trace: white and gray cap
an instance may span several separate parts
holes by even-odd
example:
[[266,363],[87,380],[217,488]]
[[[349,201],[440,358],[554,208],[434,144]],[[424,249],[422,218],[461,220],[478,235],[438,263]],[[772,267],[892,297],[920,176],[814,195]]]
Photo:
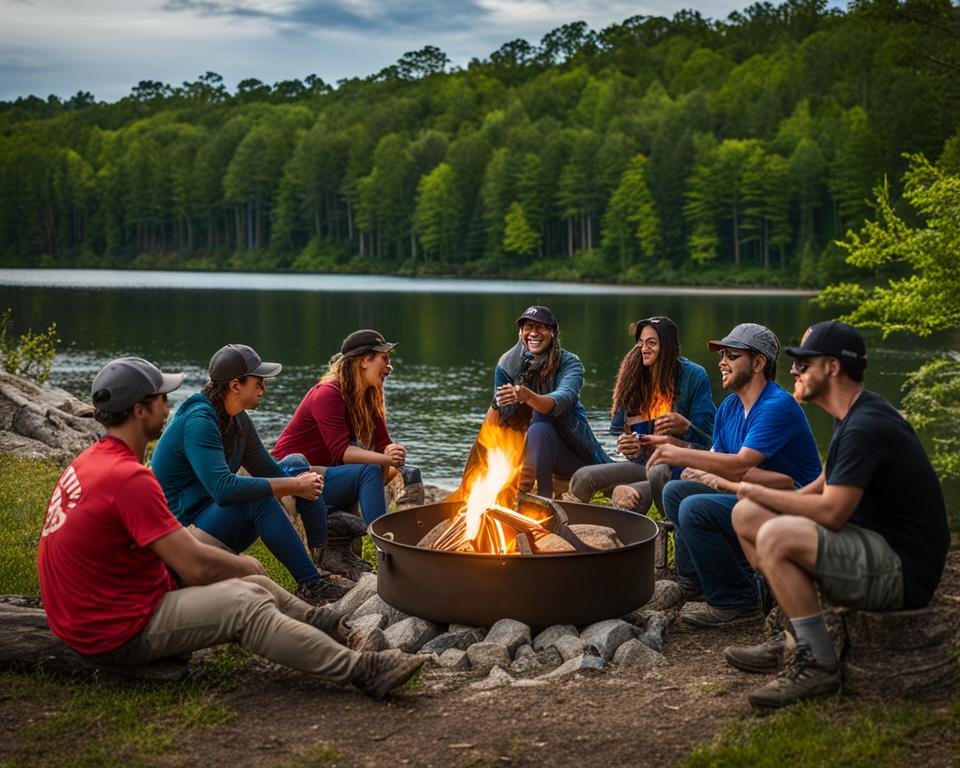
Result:
[[709,349],[715,351],[726,348],[749,350],[763,354],[770,361],[775,362],[779,356],[780,345],[776,335],[769,329],[762,325],[754,323],[743,323],[736,326],[722,339],[708,341]]
[[164,373],[155,365],[140,357],[122,357],[109,362],[97,373],[91,388],[91,398],[96,409],[110,413],[119,413],[152,395],[166,394],[178,388],[183,383],[184,373]]

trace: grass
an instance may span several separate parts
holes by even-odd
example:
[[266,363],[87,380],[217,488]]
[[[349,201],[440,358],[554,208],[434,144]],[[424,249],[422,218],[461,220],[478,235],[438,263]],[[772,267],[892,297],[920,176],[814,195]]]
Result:
[[820,768],[883,768],[912,765],[923,759],[915,752],[918,745],[928,741],[926,735],[933,731],[951,734],[954,746],[960,733],[957,702],[949,714],[918,706],[880,706],[864,707],[832,699],[795,706],[759,721],[735,723],[722,732],[714,743],[694,750],[688,758],[680,763],[680,768],[780,768],[791,765],[808,765]]
[[102,684],[72,681],[49,677],[42,672],[26,673],[0,673],[0,686],[5,696],[13,699],[24,713],[33,712],[16,730],[5,735],[1,768],[23,765],[41,765],[47,768],[66,766],[73,768],[122,766],[131,767],[154,765],[157,756],[167,751],[191,732],[211,728],[228,722],[233,715],[213,700],[213,695],[196,685],[144,684],[106,688]]

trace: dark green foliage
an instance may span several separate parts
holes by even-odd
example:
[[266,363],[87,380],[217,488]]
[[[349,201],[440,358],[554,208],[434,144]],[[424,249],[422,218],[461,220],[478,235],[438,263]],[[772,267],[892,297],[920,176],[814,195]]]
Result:
[[[904,152],[956,158],[957,72],[960,61],[960,9],[944,0],[854,2],[845,13],[819,0],[787,0],[780,5],[759,2],[716,23],[688,10],[668,18],[636,16],[597,32],[576,20],[547,33],[538,45],[516,39],[465,69],[451,69],[447,55],[429,44],[370,77],[344,80],[334,90],[314,76],[268,84],[250,76],[231,94],[214,71],[177,87],[145,79],[114,105],[81,91],[69,99],[28,97],[0,105],[0,266],[82,266],[389,271],[460,274],[540,273],[609,281],[822,284],[851,276],[833,241],[870,215],[871,188],[884,178],[901,178]],[[636,156],[645,158],[642,186],[628,165]]]
[[28,330],[17,338],[7,338],[12,322],[12,309],[6,308],[0,311],[0,367],[12,374],[31,379],[42,385],[48,379],[56,351],[56,346],[59,341],[56,324],[52,323],[45,331],[38,333]]

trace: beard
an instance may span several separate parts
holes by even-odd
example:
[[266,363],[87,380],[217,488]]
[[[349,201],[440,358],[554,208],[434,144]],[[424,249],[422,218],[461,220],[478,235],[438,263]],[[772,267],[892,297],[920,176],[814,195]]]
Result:
[[735,391],[747,385],[752,379],[753,375],[752,370],[748,369],[737,373],[732,373],[726,388],[731,391]]
[[807,403],[811,402],[820,396],[825,388],[823,381],[804,381],[798,378],[794,384],[794,390],[793,395],[795,400],[799,403]]

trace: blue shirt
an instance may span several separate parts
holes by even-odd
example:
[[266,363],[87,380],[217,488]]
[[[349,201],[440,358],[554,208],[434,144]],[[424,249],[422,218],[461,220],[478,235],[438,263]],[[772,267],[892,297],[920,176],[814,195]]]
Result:
[[735,393],[725,398],[717,412],[714,429],[714,452],[737,454],[743,446],[757,451],[765,457],[758,468],[784,474],[793,478],[796,486],[801,487],[817,479],[821,471],[821,463],[813,435],[805,415],[792,396],[774,381],[769,381],[745,418],[743,403]]

